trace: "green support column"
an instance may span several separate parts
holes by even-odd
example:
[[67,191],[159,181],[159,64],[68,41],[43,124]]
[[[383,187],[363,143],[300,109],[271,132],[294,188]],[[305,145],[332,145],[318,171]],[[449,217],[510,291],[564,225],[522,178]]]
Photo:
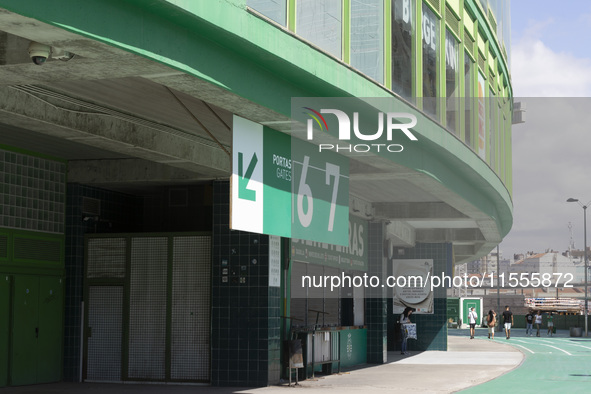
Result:
[[349,64],[351,63],[350,56],[350,48],[351,26],[351,5],[350,0],[343,0],[342,21],[343,19],[342,28],[342,38],[343,36],[342,45],[342,59],[345,63]]
[[391,0],[384,0],[384,43],[384,85],[391,90],[392,86],[392,68],[391,51],[392,27],[391,12],[392,14],[391,5]]
[[438,117],[441,124],[447,127],[446,110],[446,99],[447,95],[446,88],[446,38],[445,40],[447,28],[445,21],[445,1],[440,2],[440,8],[437,13],[440,17],[439,22],[439,40],[438,44],[439,50],[437,55],[438,57],[438,75],[437,79],[438,93],[437,105],[439,110]]
[[[459,117],[457,125],[458,125],[457,132],[458,137],[463,141],[466,141],[465,135],[466,131],[465,116],[466,102],[466,98],[464,97],[465,87],[465,73],[462,71],[458,71],[458,91],[459,95],[458,104],[459,108],[458,115]],[[464,41],[460,40],[458,47],[458,70],[463,70],[465,60],[465,56]],[[464,23],[460,22],[460,31],[462,36],[465,34],[463,24]]]
[[293,32],[296,33],[296,1],[298,0],[287,0],[288,1],[287,20],[287,29]]
[[422,4],[423,0],[417,0],[415,4],[415,33],[413,38],[414,54],[415,54],[414,59],[413,69],[415,73],[415,78],[413,78],[413,88],[414,96],[417,97],[416,104],[419,109],[423,109],[422,96],[422,85],[423,87],[422,66]]

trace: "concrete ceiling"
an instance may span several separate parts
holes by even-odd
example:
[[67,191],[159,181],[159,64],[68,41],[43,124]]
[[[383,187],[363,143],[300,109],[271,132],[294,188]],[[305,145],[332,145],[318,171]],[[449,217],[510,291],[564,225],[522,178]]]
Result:
[[[68,180],[138,195],[158,185],[188,184],[231,176],[231,163],[232,115],[236,114],[278,129],[289,129],[289,119],[225,90],[152,61],[34,20],[0,10],[0,73],[0,143],[69,160]],[[388,227],[393,246],[408,246],[415,242],[456,242],[455,254],[456,262],[487,252],[500,240],[496,226],[491,219],[431,178],[370,154],[351,161],[350,191],[354,205],[352,212],[361,212],[365,218],[382,219],[399,224]],[[33,65],[26,51],[30,39],[65,48],[77,55],[67,62],[51,61],[42,66]]]

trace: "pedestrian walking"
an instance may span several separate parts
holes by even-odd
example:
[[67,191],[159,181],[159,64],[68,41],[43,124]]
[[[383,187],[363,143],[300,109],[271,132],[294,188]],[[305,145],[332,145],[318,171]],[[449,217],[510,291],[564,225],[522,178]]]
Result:
[[468,317],[469,318],[470,334],[470,339],[474,339],[476,322],[478,321],[478,316],[476,312],[474,307],[473,306],[470,310]]
[[494,329],[496,325],[496,312],[493,310],[489,310],[487,318],[488,332],[488,338],[491,339],[491,337],[494,341]]
[[526,330],[525,332],[526,336],[530,336],[532,335],[533,327],[534,316],[532,310],[529,310],[525,317],[526,323]]
[[542,323],[542,318],[541,311],[538,310],[536,315],[535,316],[535,324],[537,329],[537,333],[536,336],[539,337],[540,335],[540,327]]
[[547,328],[548,326],[547,336],[553,336],[553,331],[554,327],[553,318],[552,312],[549,313],[547,320]]
[[513,315],[511,311],[509,306],[505,306],[505,310],[503,313],[503,321],[507,340],[511,338],[510,337],[511,328],[513,324]]

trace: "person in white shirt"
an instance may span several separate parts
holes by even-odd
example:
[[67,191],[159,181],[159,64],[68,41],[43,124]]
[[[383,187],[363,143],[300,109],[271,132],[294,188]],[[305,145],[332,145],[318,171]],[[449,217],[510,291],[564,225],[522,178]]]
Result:
[[478,316],[476,312],[474,307],[473,306],[470,310],[468,317],[469,317],[470,333],[470,339],[474,339],[476,322],[477,322],[478,318]]
[[537,313],[535,316],[535,320],[534,322],[536,326],[537,330],[537,332],[536,336],[539,337],[540,335],[540,327],[542,323],[542,318],[541,311],[537,311]]

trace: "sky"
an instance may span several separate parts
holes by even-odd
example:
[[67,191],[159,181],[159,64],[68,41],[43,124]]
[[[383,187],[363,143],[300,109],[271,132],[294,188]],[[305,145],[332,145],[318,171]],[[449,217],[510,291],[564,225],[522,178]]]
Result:
[[[552,250],[563,252],[568,249],[571,236],[569,226],[571,222],[573,239],[576,249],[583,249],[583,209],[576,203],[566,203],[567,198],[578,198],[583,204],[591,202],[591,0],[511,0],[511,73],[515,100],[526,104],[526,123],[512,126],[514,227],[499,246],[504,257],[512,258],[514,253],[537,252]],[[591,208],[587,213],[588,246],[591,246]]]

